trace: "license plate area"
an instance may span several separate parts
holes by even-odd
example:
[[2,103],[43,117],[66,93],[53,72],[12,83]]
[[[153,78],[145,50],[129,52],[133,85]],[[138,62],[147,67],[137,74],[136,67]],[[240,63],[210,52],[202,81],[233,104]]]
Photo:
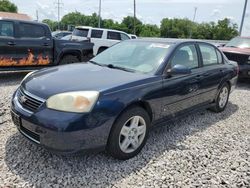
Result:
[[20,116],[15,113],[16,112],[11,111],[12,120],[15,125],[19,128],[20,128],[21,124],[21,120]]

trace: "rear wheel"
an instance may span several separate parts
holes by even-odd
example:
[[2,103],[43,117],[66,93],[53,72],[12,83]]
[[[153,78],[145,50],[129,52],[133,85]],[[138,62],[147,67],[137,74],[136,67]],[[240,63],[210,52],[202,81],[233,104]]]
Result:
[[108,48],[102,47],[100,49],[99,47],[97,54],[99,54],[106,50]]
[[79,59],[75,56],[71,55],[67,55],[65,56],[60,60],[59,65],[71,64],[74,63],[79,62]]
[[217,97],[215,101],[215,105],[211,110],[218,113],[224,111],[228,103],[229,96],[230,92],[230,89],[229,84],[225,83],[221,88]]
[[137,155],[141,150],[145,144],[147,139],[150,122],[150,119],[148,113],[143,109],[139,107],[134,107],[127,110],[118,118],[111,131],[108,144],[107,149],[111,156],[118,159],[125,160],[133,157]]

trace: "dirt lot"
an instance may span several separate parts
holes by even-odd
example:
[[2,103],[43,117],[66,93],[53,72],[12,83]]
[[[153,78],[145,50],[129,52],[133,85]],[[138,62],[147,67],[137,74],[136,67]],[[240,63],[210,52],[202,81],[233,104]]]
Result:
[[134,158],[124,162],[115,160],[104,153],[73,157],[65,157],[53,155],[38,146],[31,143],[20,135],[11,121],[9,111],[11,95],[17,87],[19,83],[26,73],[0,73],[0,187],[10,186],[11,187],[60,187],[64,186],[75,187],[83,187],[87,186],[98,187],[215,187],[250,187],[250,83],[240,84],[235,92],[231,95],[227,110],[219,115],[206,110],[192,114],[185,118],[180,119],[179,121],[157,129],[152,132],[146,145],[141,154]]

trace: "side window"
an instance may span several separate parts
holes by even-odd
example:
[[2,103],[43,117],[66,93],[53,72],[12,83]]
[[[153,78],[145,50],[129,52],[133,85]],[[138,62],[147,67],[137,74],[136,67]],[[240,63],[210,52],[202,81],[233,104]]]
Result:
[[91,34],[91,38],[102,38],[103,32],[103,30],[92,30]]
[[218,58],[218,62],[219,64],[223,64],[223,58],[221,53],[216,49],[217,56]]
[[42,26],[33,24],[21,23],[20,23],[19,27],[20,37],[23,38],[39,38],[46,37],[46,32],[44,28]]
[[194,45],[186,45],[184,46],[179,48],[175,53],[171,61],[171,65],[173,68],[173,66],[178,64],[179,65],[183,65],[191,69],[198,68],[199,66],[198,56],[197,53],[196,49]]
[[121,33],[120,32],[121,38],[122,41],[131,39],[126,35],[127,34]]
[[121,36],[119,32],[108,31],[107,38],[107,39],[116,40],[121,40]]
[[14,26],[12,22],[6,21],[0,21],[0,37],[14,37]]
[[198,45],[200,46],[201,54],[202,54],[203,64],[205,66],[216,64],[218,64],[218,60],[216,51],[214,47],[209,45],[203,44]]
[[82,37],[87,37],[88,35],[89,29],[85,29],[78,28],[74,29],[73,33],[72,34],[72,35]]

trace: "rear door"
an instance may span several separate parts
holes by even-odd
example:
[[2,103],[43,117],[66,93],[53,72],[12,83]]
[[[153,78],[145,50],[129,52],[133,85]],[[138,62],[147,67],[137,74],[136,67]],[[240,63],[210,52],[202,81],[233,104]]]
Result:
[[223,78],[225,66],[223,61],[223,57],[220,51],[213,46],[209,44],[203,43],[199,43],[199,46],[201,57],[203,73],[201,76],[201,99],[205,102],[212,102],[214,99],[217,92],[219,86]]
[[51,35],[47,29],[42,25],[23,22],[19,22],[18,27],[18,37],[16,41],[16,55],[18,59],[18,66],[39,66],[48,65],[52,63],[53,61],[53,41]]
[[103,40],[104,31],[100,29],[92,29],[91,32],[91,42],[94,43],[93,52],[94,50],[94,55],[97,55],[98,53],[99,48],[102,47],[108,47],[107,44],[107,40],[105,39]]
[[15,31],[14,22],[10,21],[8,21],[0,20],[0,67],[7,66],[13,66],[16,62],[16,52],[15,43],[16,45],[15,36]]
[[201,103],[201,100],[199,99],[200,87],[200,76],[202,73],[200,66],[199,58],[196,45],[193,43],[189,43],[181,46],[177,48],[172,57],[166,69],[170,69],[175,65],[183,65],[191,69],[192,73],[185,75],[174,75],[173,74],[171,78],[167,78],[163,80],[163,96],[162,100],[163,106],[162,113],[164,117],[173,116],[184,111]]

